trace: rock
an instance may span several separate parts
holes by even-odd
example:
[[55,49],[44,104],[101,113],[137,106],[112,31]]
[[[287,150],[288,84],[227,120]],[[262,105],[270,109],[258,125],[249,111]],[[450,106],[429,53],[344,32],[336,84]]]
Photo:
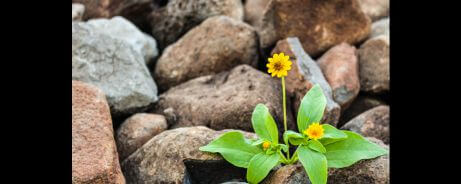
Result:
[[304,50],[312,57],[316,57],[331,47],[338,44],[345,42],[353,45],[362,41],[369,35],[371,26],[371,21],[362,11],[359,4],[356,0],[324,0],[320,1],[312,0],[276,0],[275,6],[274,25],[278,38],[283,39],[289,37],[298,37],[303,46]]
[[125,180],[120,167],[115,142],[113,136],[112,120],[104,93],[99,89],[94,86],[73,80],[72,83],[72,184],[97,183],[124,184]]
[[338,103],[341,107],[342,110],[348,107],[358,94],[360,90],[360,86],[358,68],[358,61],[355,47],[350,45],[346,43],[342,43],[332,48],[328,51],[319,59],[317,63],[321,69],[325,77],[332,89],[332,93],[334,101]]
[[389,25],[390,19],[388,17],[377,21],[372,24],[372,30],[370,36],[370,38],[376,37],[381,35],[385,35],[389,36],[390,34],[390,29]]
[[282,167],[276,171],[271,173],[264,179],[262,183],[265,184],[301,184],[299,183],[307,184],[311,184],[310,180],[309,180],[307,175],[305,172],[305,170],[302,165],[298,162],[297,164],[291,165],[287,165]]
[[[223,72],[216,75],[212,75],[196,78],[175,87],[160,95],[159,99],[154,108],[154,113],[165,114],[171,128],[183,127],[203,125],[216,130],[227,129],[239,129],[249,131],[253,131],[251,120],[252,113],[255,107],[259,103],[263,103],[268,107],[274,119],[283,131],[283,118],[281,93],[281,85],[279,81],[247,65],[240,65],[227,72]],[[288,118],[288,125],[294,125],[291,117],[287,112]]]
[[141,55],[132,48],[129,44],[125,42],[100,33],[87,24],[80,22],[72,22],[72,79],[89,83],[98,87],[104,91],[111,109],[111,115],[114,117],[130,114],[144,110],[157,100],[157,88],[147,68]]
[[[163,49],[180,38],[184,34],[189,30],[199,24],[207,18],[218,15],[224,15],[237,20],[243,20],[243,8],[241,0],[228,0],[224,1],[220,0],[196,0],[192,1],[174,0],[170,0],[168,1],[154,1],[154,3],[159,8],[155,8],[150,15],[149,19],[151,24],[153,37],[154,36],[158,42],[160,48]],[[159,4],[161,3],[167,3],[165,4]]]
[[102,18],[98,19],[92,19],[86,22],[88,25],[92,26],[93,29],[99,32],[124,41],[131,45],[133,49],[139,52],[144,58],[147,65],[158,55],[158,52],[156,42],[152,37],[142,32],[133,24],[129,21],[122,17],[117,16],[110,19],[106,19]]
[[[208,164],[217,168],[222,169],[223,164],[227,164],[228,170],[234,168],[234,170],[238,168],[225,162],[219,154],[215,154],[199,151],[199,147],[204,146],[228,130],[224,131],[215,131],[203,126],[180,128],[165,131],[151,139],[135,152],[122,162],[122,169],[126,177],[128,183],[137,183],[141,184],[148,183],[186,183],[188,170],[186,165],[203,164],[199,167],[194,169],[203,169]],[[204,177],[203,180],[219,180],[221,176],[215,177]],[[248,138],[254,138],[256,135],[249,133],[243,133]],[[215,181],[204,182],[206,183],[219,183],[227,180],[219,182]],[[245,169],[242,173],[244,178]],[[231,175],[231,173],[226,173],[226,175]]]
[[167,129],[167,123],[165,117],[161,115],[144,113],[139,113],[132,116],[125,121],[118,129],[116,135],[116,140],[118,151],[120,156],[120,160],[123,160],[149,140],[156,135],[162,132]]
[[72,3],[72,21],[81,21],[84,13],[85,9],[84,5],[77,3]]
[[216,16],[208,19],[198,26],[192,29],[179,40],[175,43],[166,48],[157,62],[154,74],[157,82],[161,91],[163,91],[191,79],[201,76],[218,73],[224,71],[229,70],[240,64],[247,64],[256,66],[258,59],[258,44],[256,33],[252,27],[242,22],[223,16]]
[[250,24],[252,24],[254,23],[263,17],[263,13],[267,6],[272,0],[247,0],[244,5],[244,20]]
[[382,35],[377,37],[372,38],[361,45],[358,51],[359,65],[359,74],[361,90],[366,92],[375,93],[380,93],[389,90],[389,82],[390,76],[389,69],[390,65],[389,60],[389,37],[386,35]]
[[248,23],[254,27],[257,32],[259,37],[260,47],[264,49],[268,48],[277,42],[278,37],[277,37],[274,25],[274,0],[248,0],[245,4],[245,19]]
[[374,21],[386,16],[389,16],[389,0],[358,0],[358,1],[363,12],[373,21]]
[[290,60],[293,62],[292,69],[288,72],[288,76],[286,78],[286,86],[287,94],[290,95],[293,100],[292,102],[296,117],[302,99],[311,87],[315,84],[319,84],[323,91],[327,99],[327,102],[324,117],[323,115],[322,123],[327,123],[335,126],[338,121],[340,113],[340,106],[333,100],[331,87],[326,80],[321,70],[317,64],[304,50],[298,38],[294,37],[290,37],[286,39],[278,41],[271,54],[283,52],[290,56]]
[[113,13],[111,12],[110,7],[116,7],[113,5],[115,5],[119,4],[120,0],[72,0],[72,3],[79,3],[84,5],[85,7],[85,12],[83,16],[83,20],[86,20],[90,18],[97,18],[102,17],[106,18],[110,17]]
[[389,106],[383,105],[371,109],[365,112],[346,123],[341,129],[353,131],[358,133],[364,136],[371,137],[375,137],[383,141],[385,144],[389,144]]
[[338,123],[337,127],[341,127],[342,126],[350,120],[362,113],[377,106],[386,104],[385,102],[375,97],[362,95],[359,95],[351,104],[347,109],[342,109],[343,111],[340,117],[339,123]]

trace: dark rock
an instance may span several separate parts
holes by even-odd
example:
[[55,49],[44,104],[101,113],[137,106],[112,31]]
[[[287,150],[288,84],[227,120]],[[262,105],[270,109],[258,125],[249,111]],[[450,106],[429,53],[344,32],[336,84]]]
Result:
[[389,144],[389,106],[381,105],[382,106],[375,107],[365,112],[346,123],[341,129],[353,131],[358,133],[364,136],[377,138],[381,140],[386,144]]

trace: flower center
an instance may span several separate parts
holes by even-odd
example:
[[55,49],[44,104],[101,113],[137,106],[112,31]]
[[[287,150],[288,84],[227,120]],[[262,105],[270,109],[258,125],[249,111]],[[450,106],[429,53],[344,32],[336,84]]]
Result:
[[270,146],[270,142],[269,141],[265,141],[262,146],[264,150],[268,149]]
[[277,62],[275,63],[274,64],[274,70],[280,71],[281,69],[282,71],[283,65],[280,63],[282,62]]

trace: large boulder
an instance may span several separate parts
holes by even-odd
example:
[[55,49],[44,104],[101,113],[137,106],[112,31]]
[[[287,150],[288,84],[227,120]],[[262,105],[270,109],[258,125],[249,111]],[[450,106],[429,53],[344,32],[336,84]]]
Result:
[[166,48],[157,62],[154,73],[156,81],[159,85],[159,89],[163,91],[191,79],[201,76],[218,73],[224,71],[229,70],[240,64],[248,64],[253,66],[257,66],[258,56],[258,42],[256,33],[252,27],[244,23],[225,16],[216,16],[206,20],[198,26],[192,29],[179,40]]
[[381,140],[386,144],[389,144],[389,124],[390,120],[389,113],[389,106],[383,105],[371,109],[363,113],[346,123],[341,129],[353,131],[358,133],[364,136],[377,138]]
[[373,93],[381,93],[389,90],[390,70],[389,50],[390,44],[388,35],[383,35],[375,37],[368,40],[363,44],[360,47],[358,51],[359,63],[359,70],[360,82],[361,90],[366,92]]

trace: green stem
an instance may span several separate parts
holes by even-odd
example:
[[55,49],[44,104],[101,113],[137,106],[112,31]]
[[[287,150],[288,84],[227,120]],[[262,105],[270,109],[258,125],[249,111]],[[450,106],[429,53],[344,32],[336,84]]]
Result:
[[[287,130],[287,126],[286,109],[286,97],[285,86],[285,82],[284,77],[281,78],[282,84],[282,89],[283,97],[282,95],[283,101],[283,107],[284,127],[285,133]],[[289,143],[287,142],[284,143],[288,146],[287,157],[289,160],[290,158]]]

